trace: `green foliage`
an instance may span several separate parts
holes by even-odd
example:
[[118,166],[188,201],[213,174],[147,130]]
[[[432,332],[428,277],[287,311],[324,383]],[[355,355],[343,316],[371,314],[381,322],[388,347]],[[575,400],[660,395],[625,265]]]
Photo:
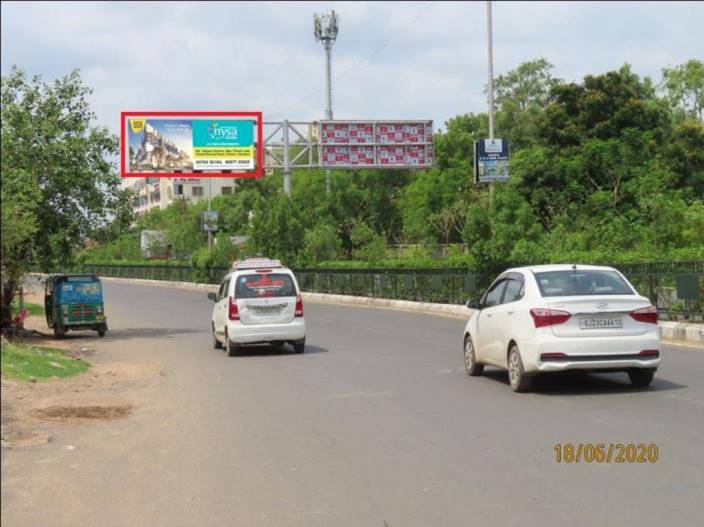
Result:
[[384,238],[364,223],[358,222],[353,228],[350,235],[350,239],[352,244],[352,257],[356,259],[375,262],[383,258],[385,254],[385,245]]
[[82,373],[88,369],[90,364],[81,359],[73,359],[67,356],[60,350],[55,348],[31,346],[21,343],[12,343],[2,338],[1,369],[3,375],[16,380],[28,380],[32,378],[39,380],[55,377],[63,378],[72,376]]
[[0,105],[2,128],[1,180],[2,192],[2,265],[7,282],[3,286],[2,325],[6,325],[13,289],[30,264],[36,263],[48,268],[58,264],[70,262],[87,237],[105,227],[111,219],[118,218],[118,227],[130,219],[126,193],[120,189],[120,179],[110,158],[118,154],[118,139],[105,128],[92,125],[94,118],[87,101],[91,90],[83,84],[78,70],[48,84],[38,76],[28,78],[23,71],[13,66],[8,75],[1,77]]
[[666,92],[669,101],[675,109],[681,111],[685,118],[704,121],[704,62],[694,59],[673,68],[664,68],[662,85]]
[[[702,258],[704,243],[704,127],[697,116],[700,93],[699,60],[665,70],[661,93],[648,78],[639,78],[627,64],[615,71],[587,76],[580,82],[560,82],[548,60],[538,58],[496,78],[496,136],[508,138],[511,144],[510,184],[496,184],[492,202],[488,187],[473,184],[473,142],[488,135],[487,114],[459,115],[450,119],[435,137],[435,166],[426,170],[349,170],[332,172],[332,193],[325,193],[325,173],[321,170],[297,170],[292,177],[292,199],[281,194],[281,174],[239,182],[235,193],[213,199],[212,207],[220,213],[220,235],[250,235],[248,246],[239,252],[282,258],[288,265],[302,267],[459,267],[487,273],[508,265],[568,261],[600,263]],[[205,236],[198,229],[198,215],[205,205],[178,203],[162,211],[151,212],[137,222],[137,229],[163,229],[176,257],[205,271],[221,259],[205,249]],[[138,256],[135,234],[130,239],[116,238],[89,252],[95,257],[131,260]],[[442,259],[436,257],[438,244],[467,244]],[[386,245],[421,244],[392,258]]]
[[333,260],[340,255],[341,245],[337,231],[333,225],[322,223],[306,231],[303,244],[302,254],[298,261],[305,263],[318,262],[322,261]]

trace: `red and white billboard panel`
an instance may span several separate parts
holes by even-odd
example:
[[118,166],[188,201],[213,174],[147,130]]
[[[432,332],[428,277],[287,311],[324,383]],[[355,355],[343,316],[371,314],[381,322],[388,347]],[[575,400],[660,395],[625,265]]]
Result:
[[320,126],[321,158],[321,166],[325,168],[345,168],[358,167],[381,168],[423,168],[433,165],[433,121],[323,121]]

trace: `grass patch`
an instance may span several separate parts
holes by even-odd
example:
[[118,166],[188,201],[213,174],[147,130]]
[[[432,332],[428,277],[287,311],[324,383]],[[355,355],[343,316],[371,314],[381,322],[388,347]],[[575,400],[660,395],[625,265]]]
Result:
[[[44,316],[44,306],[39,304],[29,303],[25,302],[24,307],[28,311],[30,315],[37,316]],[[19,311],[18,299],[16,297],[11,304],[13,316],[18,315]]]
[[73,359],[64,354],[61,350],[49,347],[32,346],[21,343],[11,343],[2,338],[0,368],[2,373],[13,379],[20,380],[28,380],[31,376],[39,380],[54,377],[64,378],[82,373],[88,369],[91,364],[81,359]]

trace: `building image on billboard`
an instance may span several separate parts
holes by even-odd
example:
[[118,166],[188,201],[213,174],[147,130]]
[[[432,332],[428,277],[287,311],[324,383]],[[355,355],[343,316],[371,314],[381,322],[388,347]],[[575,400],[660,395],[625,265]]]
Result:
[[[193,170],[192,150],[189,145],[191,136],[190,123],[183,121],[145,121],[141,124],[138,119],[136,123],[130,122],[130,165],[133,170],[146,172],[151,171],[157,172],[168,170]],[[140,131],[135,133],[135,129]]]

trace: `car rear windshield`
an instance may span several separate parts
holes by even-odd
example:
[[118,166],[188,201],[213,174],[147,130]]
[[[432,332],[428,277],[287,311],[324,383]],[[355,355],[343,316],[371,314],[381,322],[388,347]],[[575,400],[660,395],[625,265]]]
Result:
[[534,273],[541,293],[542,297],[567,296],[616,295],[631,295],[635,293],[617,272],[601,270],[567,270],[563,271],[551,271]]
[[244,275],[237,278],[235,290],[235,298],[241,299],[247,298],[282,297],[297,296],[296,287],[290,275],[279,273],[254,273]]

